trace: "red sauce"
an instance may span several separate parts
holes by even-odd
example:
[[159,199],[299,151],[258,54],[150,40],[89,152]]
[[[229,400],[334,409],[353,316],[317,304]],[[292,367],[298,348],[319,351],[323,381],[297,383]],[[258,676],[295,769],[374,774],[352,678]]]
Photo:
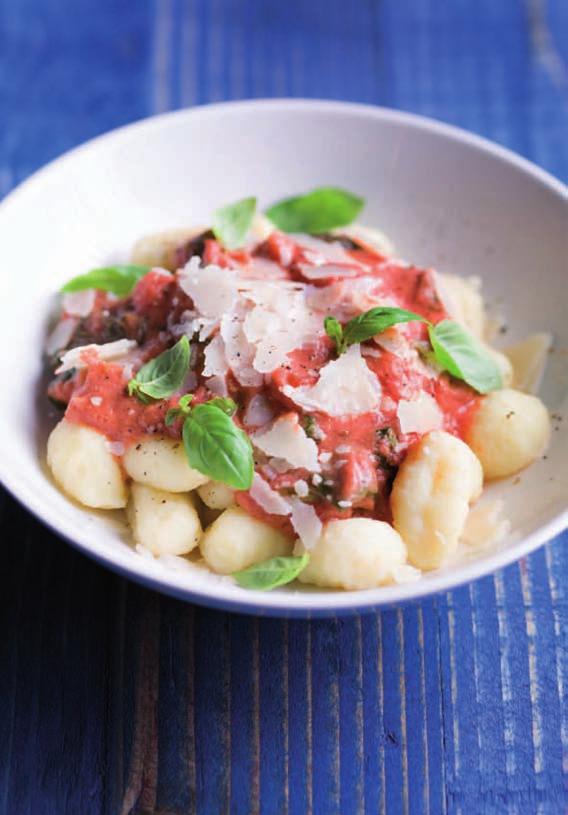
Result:
[[[114,363],[97,362],[82,370],[79,382],[67,408],[66,417],[69,421],[87,425],[99,431],[113,441],[119,441],[128,445],[137,441],[143,436],[158,429],[163,430],[165,414],[170,406],[169,402],[162,402],[146,405],[127,394],[122,365]],[[169,400],[175,404],[175,400]]]
[[[231,373],[227,378],[228,390],[240,407],[236,420],[240,425],[250,398],[262,392],[276,416],[293,410],[315,440],[323,457],[321,479],[315,485],[308,471],[297,469],[281,473],[262,463],[259,470],[273,488],[292,495],[297,480],[305,481],[310,491],[306,499],[312,502],[322,520],[362,515],[390,520],[389,495],[392,480],[409,447],[420,438],[416,433],[402,434],[397,416],[398,401],[426,392],[435,399],[443,415],[443,429],[463,438],[479,403],[479,397],[471,388],[445,374],[435,377],[424,366],[381,349],[379,356],[365,356],[367,365],[381,383],[382,403],[378,411],[355,416],[334,417],[317,412],[307,418],[283,392],[284,387],[311,386],[318,381],[321,368],[336,356],[333,343],[325,336],[289,354],[287,363],[265,377],[263,387],[248,388],[240,385]],[[166,429],[164,422],[166,411],[178,402],[179,394],[166,401],[147,405],[128,395],[122,365],[116,363],[95,362],[64,381],[54,380],[49,389],[50,396],[67,403],[66,417],[70,421],[85,424],[126,446],[153,432],[180,438],[180,422]],[[138,340],[137,366],[171,346],[176,338],[169,331],[193,305],[177,284],[174,276],[155,270],[142,277],[130,297],[118,302],[99,292],[92,314],[81,325],[81,342],[107,342],[120,336]],[[395,263],[367,250],[355,249],[349,251],[354,274],[376,277],[381,295],[435,323],[448,316],[437,294],[433,271]],[[249,262],[252,257],[265,257],[279,264],[286,278],[300,279],[311,256],[289,236],[275,232],[251,253],[243,250],[229,252],[209,237],[204,242],[203,259],[228,269]],[[267,515],[247,493],[237,493],[236,499],[248,512],[291,534],[291,525],[287,517]],[[195,401],[210,399],[202,374],[204,344],[194,340]],[[403,330],[411,343],[427,340],[426,326],[412,321]],[[307,282],[327,286],[334,278]]]

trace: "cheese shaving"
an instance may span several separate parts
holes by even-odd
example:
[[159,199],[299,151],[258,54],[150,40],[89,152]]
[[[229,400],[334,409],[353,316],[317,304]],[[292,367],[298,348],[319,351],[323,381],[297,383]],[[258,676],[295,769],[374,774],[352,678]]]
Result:
[[258,473],[255,473],[249,494],[262,510],[273,515],[289,515],[291,511],[288,501],[281,496],[274,490],[269,485]]
[[321,370],[318,382],[314,385],[295,388],[284,386],[283,393],[307,411],[320,411],[331,416],[356,415],[371,411],[379,406],[381,397],[381,388],[379,382],[369,369],[361,354],[359,344],[354,344],[339,358],[326,364]]
[[62,305],[63,311],[71,316],[84,317],[88,316],[91,312],[96,300],[96,292],[93,288],[82,291],[67,293],[63,296]]
[[121,339],[116,341],[100,345],[92,344],[77,347],[70,350],[61,356],[61,363],[54,373],[58,374],[76,368],[81,368],[85,367],[92,362],[94,357],[102,361],[107,361],[116,360],[126,356],[137,347],[137,342],[125,339]]
[[200,314],[205,317],[218,319],[226,312],[230,310],[236,301],[238,294],[238,279],[235,273],[214,265],[202,267],[200,257],[194,256],[178,274],[179,285],[186,294],[192,298],[195,307]]
[[414,400],[401,400],[398,405],[397,414],[399,421],[402,434],[410,433],[417,433],[424,434],[428,432],[442,428],[443,424],[443,415],[437,403],[434,398],[425,392],[421,392]]
[[288,501],[291,507],[291,518],[292,524],[304,547],[308,551],[314,548],[322,534],[323,526],[313,506],[302,501],[296,497],[290,497]]
[[253,435],[252,440],[255,447],[267,455],[284,460],[288,465],[288,469],[297,468],[303,468],[313,473],[319,472],[320,468],[318,461],[318,449],[316,443],[308,437],[298,421],[298,417],[293,412],[279,417],[268,431]]
[[67,346],[71,339],[79,322],[79,318],[73,317],[66,317],[58,322],[46,341],[45,348],[46,354],[51,355]]
[[228,365],[225,353],[225,348],[223,339],[220,334],[217,334],[206,347],[204,353],[205,364],[203,370],[203,375],[207,377],[214,376],[224,376],[228,371]]
[[224,342],[226,358],[230,368],[241,385],[248,386],[260,386],[263,381],[262,375],[254,369],[253,364],[255,348],[248,340],[244,331],[244,321],[248,312],[248,305],[240,299],[231,310],[222,316],[220,328],[220,332]]

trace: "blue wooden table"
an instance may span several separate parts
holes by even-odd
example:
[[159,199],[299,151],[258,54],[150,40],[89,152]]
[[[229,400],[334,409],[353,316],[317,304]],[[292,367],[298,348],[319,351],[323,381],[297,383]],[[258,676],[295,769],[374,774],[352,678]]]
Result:
[[[274,815],[389,813],[560,815],[568,811],[568,535],[507,570],[418,606],[355,618],[313,622],[252,619],[191,607],[139,588],[101,569],[60,542],[5,494],[0,499],[2,537],[0,619],[0,815],[116,815],[123,813]],[[568,167],[568,0],[63,0],[0,0],[0,196],[61,151],[110,128],[167,109],[232,98],[284,95],[348,99],[396,107],[433,116],[480,133],[514,149],[567,181]]]

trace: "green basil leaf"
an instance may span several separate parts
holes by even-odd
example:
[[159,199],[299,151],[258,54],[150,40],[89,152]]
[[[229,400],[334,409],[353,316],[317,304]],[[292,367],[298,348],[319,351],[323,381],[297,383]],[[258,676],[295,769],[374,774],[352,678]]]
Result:
[[234,249],[243,245],[251,225],[256,208],[256,197],[249,197],[219,209],[213,214],[212,229],[215,236],[227,249]]
[[143,401],[150,399],[166,399],[182,386],[189,367],[190,357],[190,345],[187,337],[183,336],[173,347],[151,360],[142,367],[128,384],[128,391],[130,395],[135,395]]
[[237,410],[237,406],[233,399],[226,397],[214,397],[213,399],[209,400],[207,404],[211,405],[223,411],[227,416],[233,416]]
[[134,265],[118,265],[106,267],[96,268],[86,273],[73,278],[62,287],[61,291],[65,293],[71,293],[89,289],[95,289],[110,292],[120,297],[125,297],[131,292],[137,282],[149,271],[151,267]]
[[241,587],[259,590],[269,590],[293,581],[307,565],[309,561],[309,553],[299,556],[275,557],[249,567],[241,571],[233,573],[233,577]]
[[502,380],[500,371],[490,352],[458,324],[450,320],[444,320],[436,325],[429,327],[429,335],[436,360],[441,367],[455,377],[464,381],[480,393],[485,393],[502,388]]
[[177,406],[168,410],[165,417],[165,426],[171,426],[179,417],[188,415],[190,411],[190,404],[194,397],[193,394],[186,394],[180,398]]
[[280,201],[268,209],[265,214],[276,227],[285,232],[293,233],[297,232],[311,234],[325,232],[335,228],[347,225],[353,222],[362,209],[365,203],[364,199],[348,191],[333,187],[320,187],[304,195],[290,198]]
[[249,489],[252,483],[254,467],[251,441],[246,434],[236,426],[230,417],[216,406],[209,404],[201,404],[192,409],[183,426],[183,439],[186,455],[190,466],[215,480],[241,490]]
[[331,315],[324,318],[324,328],[326,333],[335,344],[338,356],[346,350],[346,346],[344,340],[343,328],[337,319]]
[[397,324],[413,321],[427,322],[422,316],[406,310],[394,307],[375,307],[352,319],[346,324],[344,332],[344,341],[346,347],[355,343],[363,342]]

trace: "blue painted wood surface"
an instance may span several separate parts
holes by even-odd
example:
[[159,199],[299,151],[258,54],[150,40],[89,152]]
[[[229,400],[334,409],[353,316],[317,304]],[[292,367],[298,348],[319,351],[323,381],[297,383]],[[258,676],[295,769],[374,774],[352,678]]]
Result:
[[[153,813],[332,815],[336,813],[562,814],[568,811],[568,536],[563,537],[501,573],[413,607],[355,618],[313,622],[260,620],[190,607],[148,592],[106,572],[67,547],[5,495],[0,497],[2,540],[0,670],[0,815],[71,815]],[[109,128],[170,108],[231,98],[283,95],[339,98],[387,105],[426,114],[469,128],[516,150],[567,181],[568,175],[568,2],[562,0],[292,0],[0,0],[0,195],[62,151]]]

